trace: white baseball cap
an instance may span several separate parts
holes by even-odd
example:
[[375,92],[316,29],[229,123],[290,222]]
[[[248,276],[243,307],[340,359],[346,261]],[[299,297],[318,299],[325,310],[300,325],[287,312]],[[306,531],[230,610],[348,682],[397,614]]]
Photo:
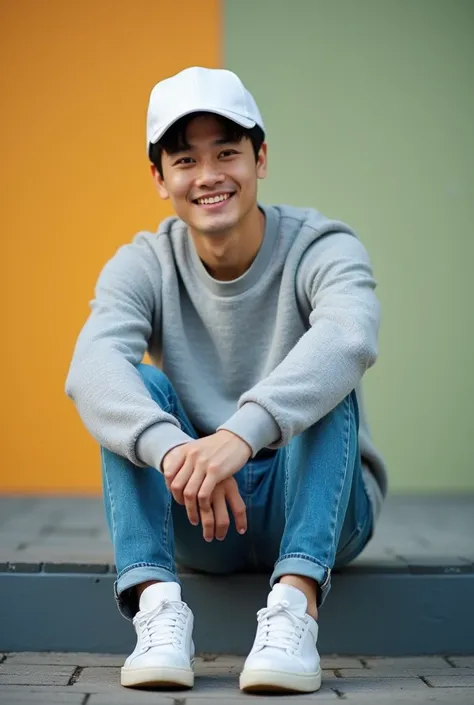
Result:
[[196,112],[207,112],[221,115],[246,128],[251,128],[257,125],[265,132],[263,121],[255,101],[236,74],[228,70],[197,67],[190,67],[156,84],[150,94],[147,116],[147,154],[150,144],[156,144],[168,129],[183,116]]

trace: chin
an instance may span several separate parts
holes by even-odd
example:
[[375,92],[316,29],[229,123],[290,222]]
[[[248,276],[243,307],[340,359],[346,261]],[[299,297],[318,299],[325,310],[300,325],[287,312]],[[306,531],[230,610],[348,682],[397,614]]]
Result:
[[217,235],[230,230],[238,224],[239,218],[235,216],[231,217],[227,216],[223,217],[203,218],[191,224],[194,229],[202,233],[212,235]]

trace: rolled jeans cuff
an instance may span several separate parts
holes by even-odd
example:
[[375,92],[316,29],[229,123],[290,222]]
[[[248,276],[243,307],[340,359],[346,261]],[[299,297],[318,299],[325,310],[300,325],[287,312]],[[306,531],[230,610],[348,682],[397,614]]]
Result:
[[317,562],[311,557],[304,554],[296,553],[281,556],[275,565],[275,567],[270,579],[271,588],[279,579],[285,575],[298,575],[314,579],[319,585],[317,604],[318,608],[323,604],[329,592],[331,584],[331,569]]
[[131,621],[138,610],[138,601],[134,587],[144,582],[155,580],[163,582],[176,582],[181,583],[177,575],[165,567],[146,563],[139,563],[128,567],[121,572],[114,584],[114,593],[117,606],[122,616]]

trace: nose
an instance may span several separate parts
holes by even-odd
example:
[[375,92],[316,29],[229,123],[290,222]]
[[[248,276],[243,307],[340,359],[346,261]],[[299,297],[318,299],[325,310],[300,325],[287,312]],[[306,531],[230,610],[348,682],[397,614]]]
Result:
[[195,186],[203,188],[212,188],[221,183],[225,180],[225,176],[220,169],[220,164],[211,162],[205,162],[200,165],[199,172],[195,181]]

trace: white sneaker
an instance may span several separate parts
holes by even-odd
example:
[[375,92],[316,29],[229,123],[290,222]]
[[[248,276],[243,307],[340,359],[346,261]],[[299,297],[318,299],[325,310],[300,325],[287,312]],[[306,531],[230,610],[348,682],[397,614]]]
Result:
[[257,613],[258,625],[256,637],[251,651],[245,662],[240,678],[240,689],[246,691],[282,691],[313,692],[321,687],[321,676],[320,659],[316,646],[318,631],[318,626],[315,620],[306,613],[307,599],[299,589],[285,584],[276,583],[268,597],[267,607],[262,609]]
[[190,687],[194,686],[194,645],[192,640],[193,614],[187,605],[181,601],[181,590],[178,583],[165,582],[151,585],[144,590],[139,600],[139,610],[133,620],[134,627],[137,633],[137,644],[134,651],[126,660],[121,670],[121,685],[128,687],[173,687],[177,686]]

